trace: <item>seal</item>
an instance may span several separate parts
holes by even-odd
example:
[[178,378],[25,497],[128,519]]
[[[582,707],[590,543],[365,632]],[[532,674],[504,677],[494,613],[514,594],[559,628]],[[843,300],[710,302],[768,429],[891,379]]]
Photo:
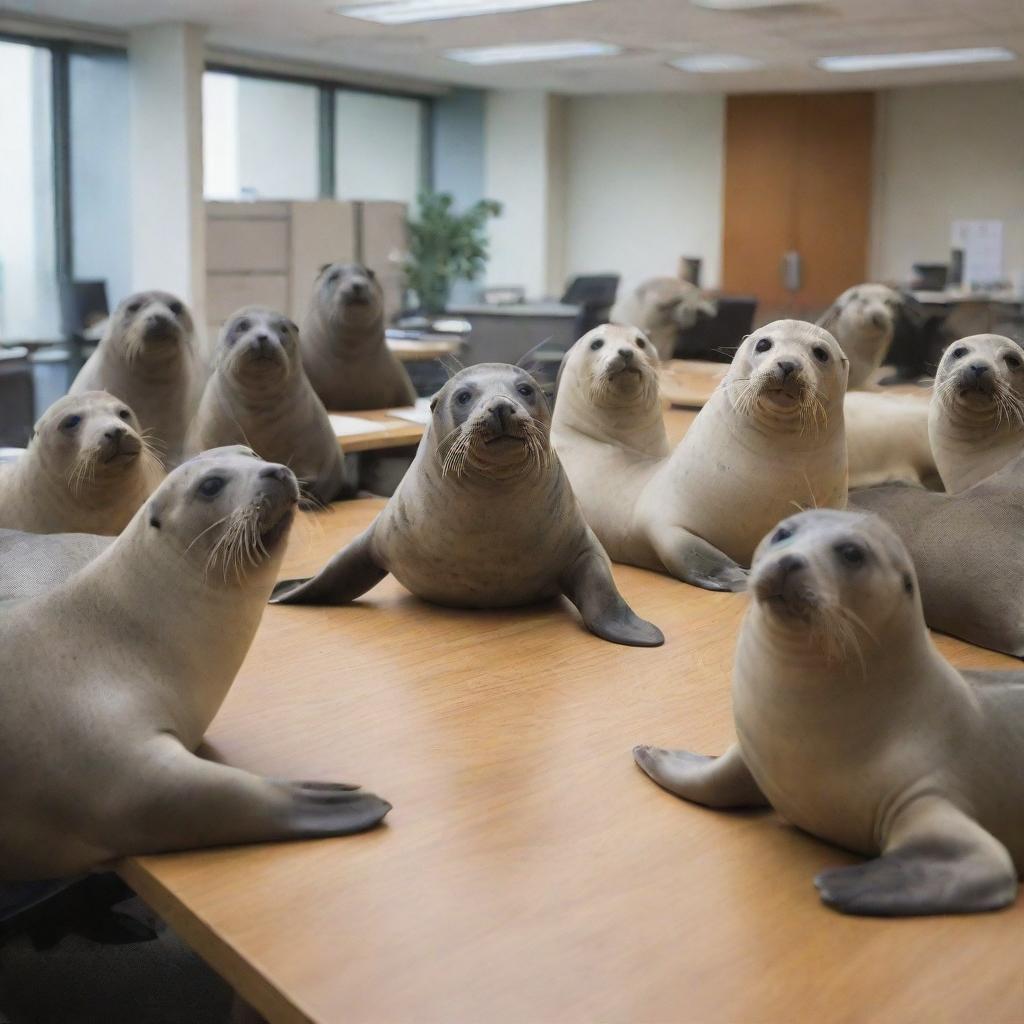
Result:
[[296,473],[308,504],[326,504],[342,495],[344,478],[342,452],[324,407],[309,383],[301,362],[298,327],[284,315],[266,308],[251,306],[238,310],[225,324],[220,335],[212,374],[207,382],[189,437],[188,448],[192,453],[228,444],[246,444],[266,460],[285,463]]
[[81,533],[117,535],[164,477],[162,465],[145,439],[135,415],[125,402],[101,390],[63,396],[39,418],[26,452],[15,462],[0,464],[0,528],[40,533]]
[[864,389],[871,384],[873,376],[883,363],[893,340],[897,316],[902,303],[900,295],[888,286],[866,283],[845,290],[818,321],[818,325],[833,333],[850,362],[848,390]]
[[585,521],[559,461],[549,447],[550,413],[538,384],[523,369],[505,364],[479,364],[456,373],[431,401],[432,417],[409,470],[376,520],[310,580],[282,582],[274,591],[275,603],[342,604],[358,598],[391,572],[409,591],[429,602],[456,607],[497,608],[521,606],[564,595],[577,607],[587,629],[606,640],[634,646],[658,646],[665,640],[658,629],[635,615],[616,590],[607,556]]
[[405,369],[386,345],[384,295],[373,270],[361,264],[325,264],[317,278],[301,333],[302,360],[312,387],[329,411],[360,410],[407,406],[415,403],[416,393]]
[[825,904],[847,914],[894,916],[990,911],[1012,904],[1024,858],[1024,672],[959,672],[938,653],[925,627],[913,564],[900,539],[877,516],[822,510],[785,519],[759,546],[751,578],[752,599],[741,628],[731,682],[737,743],[719,758],[642,746],[633,751],[637,763],[657,784],[685,799],[714,808],[770,805],[797,828],[871,859],[860,865],[823,871],[814,881]]
[[112,544],[61,584],[31,598],[5,601],[0,619],[0,658],[6,683],[0,738],[0,792],[6,823],[0,839],[0,877],[13,880],[66,876],[100,867],[116,857],[220,845],[351,833],[377,825],[390,808],[386,801],[340,784],[267,779],[193,755],[251,645],[282,557],[298,497],[296,478],[286,467],[264,462],[244,448],[210,450],[173,471]]
[[935,489],[943,489],[929,438],[929,392],[922,390],[921,396],[867,391],[856,391],[847,394],[844,403],[845,426],[848,449],[850,488],[868,487],[893,482],[902,482]]
[[655,348],[660,359],[672,359],[680,331],[694,326],[701,315],[712,317],[716,314],[716,305],[704,298],[699,288],[688,282],[673,277],[657,277],[645,281],[619,299],[609,315],[613,323],[635,327],[642,331]]
[[0,528],[0,602],[13,598],[28,597],[43,593],[62,583],[81,568],[88,564],[113,543],[114,537],[82,533],[62,533],[40,534]]
[[964,491],[953,494],[929,492],[916,487],[896,486],[874,487],[850,492],[850,507],[878,514],[896,531],[912,555],[919,575],[925,619],[931,628],[1007,654],[1024,658],[1024,501],[1024,453],[1001,470]]
[[765,325],[744,340],[726,375],[677,447],[669,455],[657,390],[657,364],[640,334],[625,335],[622,328],[601,326],[580,339],[567,354],[562,369],[552,431],[553,442],[590,525],[613,560],[669,573],[686,582],[712,590],[743,590],[752,554],[765,530],[796,507],[844,507],[847,487],[847,458],[843,411],[847,361],[837,343],[826,331],[806,322],[784,320]]
[[159,448],[167,467],[173,467],[181,460],[188,426],[194,411],[199,379],[192,318],[184,303],[173,295],[159,290],[131,294],[116,308],[96,349],[80,370],[70,389],[71,395],[93,390],[105,390],[130,405],[147,434]]
[[1009,338],[997,335],[978,335],[961,339],[947,348],[938,367],[929,414],[929,437],[939,472],[947,491],[959,492],[990,476],[1024,451],[1024,349]]

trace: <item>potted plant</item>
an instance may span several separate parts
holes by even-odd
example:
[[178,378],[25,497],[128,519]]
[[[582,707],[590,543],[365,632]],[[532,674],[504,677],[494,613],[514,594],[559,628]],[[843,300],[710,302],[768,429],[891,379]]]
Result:
[[501,204],[492,200],[480,200],[462,214],[454,212],[454,201],[451,194],[425,191],[419,195],[418,215],[408,221],[409,251],[405,264],[406,283],[416,294],[420,311],[426,314],[439,314],[445,310],[453,284],[460,280],[473,281],[481,276],[488,260],[488,242],[486,227],[488,219],[501,214]]

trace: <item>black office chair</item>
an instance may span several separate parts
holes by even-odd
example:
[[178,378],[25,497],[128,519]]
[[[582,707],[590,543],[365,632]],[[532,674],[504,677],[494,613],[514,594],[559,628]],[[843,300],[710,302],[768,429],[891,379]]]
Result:
[[575,277],[570,280],[560,301],[566,305],[575,305],[579,307],[575,328],[577,338],[599,325],[607,321],[617,293],[620,277],[616,274],[584,275]]
[[86,349],[94,345],[95,341],[86,337],[84,332],[107,317],[109,313],[106,282],[102,280],[73,280],[62,283],[61,288],[62,329],[69,346],[68,386],[84,362]]
[[32,372],[27,349],[23,347],[0,348],[0,447],[20,448],[25,446],[31,437],[35,411],[35,396]]
[[757,307],[757,298],[750,296],[720,296],[716,299],[717,311],[714,317],[700,317],[692,327],[680,331],[674,353],[676,358],[702,359],[721,362],[730,362],[736,350],[752,329]]

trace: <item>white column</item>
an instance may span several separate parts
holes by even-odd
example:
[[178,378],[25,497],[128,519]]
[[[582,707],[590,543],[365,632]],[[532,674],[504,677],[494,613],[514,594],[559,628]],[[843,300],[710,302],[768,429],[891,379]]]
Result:
[[135,289],[159,288],[179,295],[190,305],[197,328],[205,323],[205,215],[203,201],[202,120],[202,78],[204,63],[203,27],[171,22],[133,31],[130,42],[131,89],[133,278]]
[[564,202],[565,174],[562,100],[543,92],[529,91],[489,92],[485,118],[485,196],[503,203],[503,214],[489,224],[491,256],[486,277],[492,285],[524,285],[529,299],[561,293],[564,274]]

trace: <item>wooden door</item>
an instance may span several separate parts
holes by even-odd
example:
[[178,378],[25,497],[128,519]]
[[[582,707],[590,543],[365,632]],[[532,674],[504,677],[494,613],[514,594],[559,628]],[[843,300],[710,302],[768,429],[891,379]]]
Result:
[[[759,297],[759,323],[783,315],[815,318],[842,290],[865,279],[867,270],[871,193],[874,98],[872,93],[814,93],[732,96],[727,98],[723,262],[723,290]],[[782,269],[784,256],[791,251],[800,254],[801,286],[794,292],[786,288]]]

